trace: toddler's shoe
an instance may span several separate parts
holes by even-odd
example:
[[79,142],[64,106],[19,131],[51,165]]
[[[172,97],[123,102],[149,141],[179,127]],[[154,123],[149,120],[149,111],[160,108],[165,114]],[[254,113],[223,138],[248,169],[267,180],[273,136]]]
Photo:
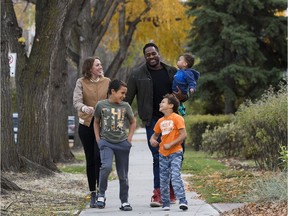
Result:
[[183,103],[180,103],[179,108],[178,106],[178,111],[181,116],[185,116],[186,112],[186,109]]

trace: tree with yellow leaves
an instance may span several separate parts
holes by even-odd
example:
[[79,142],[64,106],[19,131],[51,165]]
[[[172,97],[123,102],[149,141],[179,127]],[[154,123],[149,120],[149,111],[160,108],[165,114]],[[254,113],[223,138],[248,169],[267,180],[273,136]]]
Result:
[[[161,49],[161,54],[164,60],[170,63],[175,63],[178,56],[185,50],[188,33],[193,18],[188,18],[185,14],[187,8],[184,5],[180,0],[151,0],[151,9],[140,17],[140,21],[136,28],[128,51],[129,53],[126,60],[126,65],[130,66],[137,62],[137,58],[142,51],[143,45],[151,41],[155,42]],[[120,18],[117,14],[112,20],[109,29],[103,39],[101,44],[106,50],[110,50],[113,54],[118,51],[120,46],[118,39],[120,36],[119,31],[116,27]],[[131,0],[125,5],[126,31],[128,25],[140,14],[145,6],[144,2],[135,0]],[[115,76],[117,71],[112,72],[109,67],[107,71],[110,77]]]

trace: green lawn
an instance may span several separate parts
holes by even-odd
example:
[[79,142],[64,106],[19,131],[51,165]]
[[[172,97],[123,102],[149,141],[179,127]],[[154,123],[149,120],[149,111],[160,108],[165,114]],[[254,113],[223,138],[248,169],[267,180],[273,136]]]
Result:
[[66,163],[68,164],[63,164],[57,167],[59,168],[61,172],[71,173],[78,174],[86,174],[86,167],[85,156],[83,151],[82,151],[73,152],[73,153],[77,162],[72,164]]
[[209,203],[222,202],[239,202],[239,199],[249,190],[249,186],[254,177],[252,173],[248,171],[242,170],[234,170],[226,166],[222,163],[216,159],[212,157],[206,153],[200,151],[198,152],[193,151],[190,149],[186,149],[184,156],[184,159],[182,167],[182,173],[191,174],[193,175],[185,180],[189,182],[189,188],[201,195],[203,199]]
[[[59,170],[62,172],[77,174],[86,174],[86,161],[84,153],[84,151],[78,151],[73,153],[77,162],[72,164],[66,163],[68,164],[64,164],[58,165]],[[117,174],[115,172],[115,166],[113,163],[112,171],[110,175],[109,176],[109,180],[113,180],[117,178]]]

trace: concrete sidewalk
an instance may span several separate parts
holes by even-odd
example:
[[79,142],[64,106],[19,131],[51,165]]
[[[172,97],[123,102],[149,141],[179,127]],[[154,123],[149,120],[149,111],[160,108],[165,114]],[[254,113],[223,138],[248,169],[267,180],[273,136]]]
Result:
[[[104,209],[90,208],[88,202],[86,208],[80,214],[80,216],[104,215],[109,216],[115,215],[119,216],[130,215],[143,215],[172,216],[176,215],[203,216],[218,216],[222,209],[217,209],[211,205],[207,204],[203,200],[197,199],[197,194],[193,192],[186,192],[189,208],[187,211],[180,210],[178,203],[171,205],[170,211],[163,211],[162,208],[152,208],[149,206],[153,188],[152,156],[147,145],[145,130],[143,129],[138,129],[134,135],[130,155],[129,178],[129,202],[134,210],[130,212],[126,212],[119,210],[120,203],[119,196],[119,185],[118,180],[113,180],[108,183],[108,188],[106,192],[106,206]],[[225,204],[221,206],[226,210],[237,207],[239,207],[238,204],[228,205]]]

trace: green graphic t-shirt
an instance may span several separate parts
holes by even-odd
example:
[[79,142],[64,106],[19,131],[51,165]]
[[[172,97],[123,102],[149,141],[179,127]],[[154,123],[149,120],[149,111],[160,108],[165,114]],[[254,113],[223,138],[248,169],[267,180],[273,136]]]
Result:
[[100,135],[101,139],[104,139],[112,143],[118,143],[123,141],[127,139],[127,131],[129,123],[132,118],[134,118],[134,115],[130,105],[126,102],[121,102],[120,104],[112,103],[110,103],[107,98],[106,100],[102,100],[100,101],[96,104],[94,116],[98,118],[100,118],[100,127],[101,127],[100,131]]

